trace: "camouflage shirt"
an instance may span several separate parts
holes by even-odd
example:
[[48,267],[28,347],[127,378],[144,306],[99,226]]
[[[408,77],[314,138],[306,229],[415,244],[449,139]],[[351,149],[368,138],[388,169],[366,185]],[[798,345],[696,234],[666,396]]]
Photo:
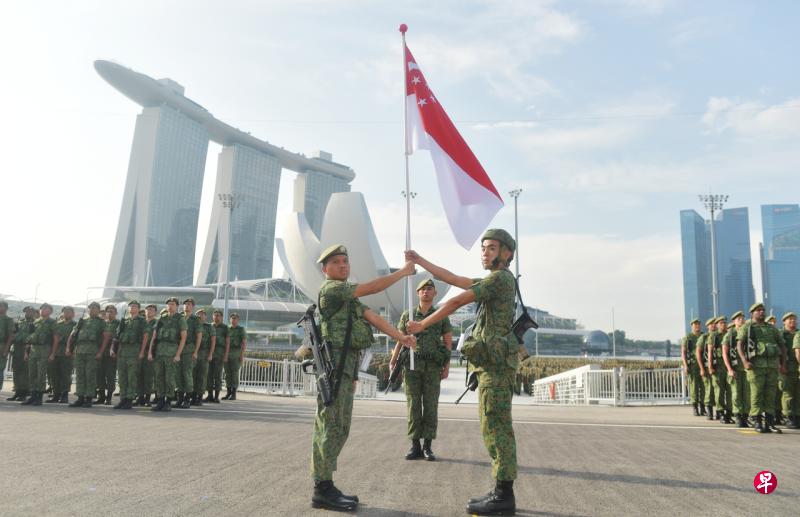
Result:
[[742,369],[743,367],[739,359],[737,344],[737,338],[738,330],[734,327],[730,327],[727,331],[722,340],[722,345],[729,345],[729,361],[734,368]]
[[[517,340],[511,331],[515,312],[515,284],[513,274],[506,269],[499,269],[493,271],[484,279],[476,279],[471,289],[475,295],[475,299],[480,305],[470,339],[466,341],[462,351],[478,371],[503,371],[517,368],[519,361]],[[477,350],[477,354],[470,358],[470,349]],[[482,343],[486,346],[474,347],[474,343]]]
[[[749,319],[739,330],[737,336],[737,341],[743,341],[745,350],[749,355],[751,360],[756,367],[765,367],[776,368],[779,366],[781,346],[784,346],[784,339],[779,330],[766,322],[762,323],[757,323]],[[752,344],[749,343],[752,338]]]
[[140,351],[143,338],[146,332],[147,321],[141,315],[135,318],[127,317],[122,324],[122,328],[120,332],[120,347],[118,351],[119,355],[125,357],[137,357]]
[[338,368],[343,350],[348,318],[352,316],[352,324],[350,344],[350,350],[343,366],[343,374],[354,378],[357,374],[360,353],[358,351],[370,347],[374,341],[371,325],[364,318],[364,313],[368,308],[355,296],[356,284],[345,281],[333,280],[326,280],[322,285],[319,293],[318,302],[322,339],[330,342],[332,346],[334,363]]
[[212,333],[213,333],[212,325],[209,323],[198,323],[198,332],[201,333],[202,337],[200,345],[200,352],[201,352],[207,355],[210,350]]
[[54,329],[54,335],[59,338],[58,345],[55,355],[59,357],[64,356],[69,337],[76,324],[74,320],[67,321],[63,320],[58,320]]
[[235,326],[228,326],[228,333],[230,337],[230,351],[241,351],[242,345],[245,341],[246,337],[246,331],[244,327],[239,325]]
[[120,320],[115,319],[108,321],[107,319],[105,322],[104,332],[111,334],[111,339],[108,344],[104,352],[104,356],[110,356],[113,341],[116,337],[117,331],[120,325]]
[[34,332],[28,337],[26,342],[34,346],[45,346],[49,348],[52,347],[53,341],[53,335],[55,324],[55,320],[50,317],[46,318],[39,317],[34,322]]
[[695,348],[702,334],[698,334],[688,333],[683,339],[681,343],[681,347],[685,348],[686,352],[686,356],[687,364],[691,365],[696,364]]
[[[17,326],[17,330],[13,342],[16,345],[25,345],[29,336],[34,333],[34,320],[32,319],[23,318],[18,321]],[[15,347],[15,351],[19,351],[23,350],[23,346]]]
[[102,344],[103,334],[106,324],[99,316],[85,318],[78,323],[81,327],[77,339],[77,343],[76,354],[97,354]]
[[784,341],[786,345],[787,349],[787,357],[786,366],[787,370],[791,371],[796,372],[798,368],[798,363],[793,350],[789,348],[789,344],[792,344],[796,342],[797,331],[793,332],[784,329],[782,332]]
[[184,318],[186,322],[187,332],[186,343],[182,352],[184,354],[190,354],[194,352],[198,327],[200,323],[199,317],[193,314],[186,316],[184,313]]
[[9,338],[14,335],[14,322],[12,318],[6,315],[2,315],[4,316],[0,316],[0,347],[4,347]]
[[187,324],[182,314],[176,312],[174,315],[165,314],[159,319],[157,335],[158,344],[157,351],[157,356],[167,356],[176,355],[181,337],[181,331],[187,331]]
[[213,330],[216,336],[216,346],[213,354],[213,358],[218,359],[222,359],[224,356],[226,343],[226,339],[228,335],[228,327],[225,323],[221,323],[218,325],[212,323]]
[[[417,335],[417,345],[416,352],[422,359],[440,359],[442,352],[440,349],[445,348],[443,340],[444,335],[452,332],[452,327],[448,317],[432,325]],[[420,321],[434,312],[437,308],[432,306],[426,313],[423,314],[419,305],[414,309],[414,321]],[[397,325],[398,330],[405,333],[408,320],[408,311],[404,311]]]

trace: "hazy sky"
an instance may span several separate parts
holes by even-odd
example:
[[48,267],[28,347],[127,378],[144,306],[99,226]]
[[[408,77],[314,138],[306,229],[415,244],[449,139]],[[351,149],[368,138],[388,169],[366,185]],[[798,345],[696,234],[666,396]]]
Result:
[[[636,338],[677,339],[683,326],[679,209],[700,208],[696,195],[710,190],[731,195],[729,206],[749,206],[753,251],[760,240],[760,204],[799,202],[800,75],[797,64],[799,3],[791,0],[764,2],[638,0],[381,2],[365,1],[192,1],[80,2],[7,1],[0,4],[2,189],[0,196],[6,236],[0,249],[0,292],[31,299],[38,286],[39,300],[76,302],[105,281],[119,211],[138,106],[105,83],[91,67],[95,59],[110,59],[156,78],[169,77],[184,85],[187,94],[217,117],[256,136],[300,153],[324,148],[358,173],[352,188],[364,193],[385,255],[394,266],[402,262],[403,112],[402,62],[398,24],[409,24],[408,43],[434,91],[507,201],[492,225],[513,229],[513,202],[505,193],[520,187],[520,252],[523,293],[527,303],[579,320],[585,327],[610,330],[613,305],[617,326]],[[424,152],[412,158],[412,190],[418,192],[412,224],[414,248],[462,274],[480,275],[477,246],[466,252],[455,243],[443,215],[429,157]],[[197,243],[205,243],[219,145],[210,145]],[[281,185],[278,234],[290,205],[292,173],[285,171]],[[757,261],[754,265],[756,291],[761,292]],[[274,276],[283,274],[276,254]]]

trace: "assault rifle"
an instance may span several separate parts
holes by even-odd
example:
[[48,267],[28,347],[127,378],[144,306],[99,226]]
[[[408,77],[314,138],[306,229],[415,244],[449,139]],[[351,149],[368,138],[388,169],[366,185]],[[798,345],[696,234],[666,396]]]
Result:
[[308,308],[303,317],[297,322],[297,326],[303,328],[304,332],[303,344],[311,349],[314,358],[304,360],[301,364],[304,373],[315,375],[318,392],[324,406],[329,406],[333,403],[335,391],[334,378],[335,367],[332,354],[331,343],[323,340],[315,318],[316,305],[311,304]]
[[478,377],[477,372],[472,371],[469,375],[466,388],[462,394],[456,399],[455,404],[458,404],[461,400],[467,393],[469,391],[475,391],[478,386]]
[[158,333],[160,329],[163,325],[161,318],[159,318],[156,324],[155,328],[151,337],[150,350],[149,354],[155,357],[158,340]]
[[115,350],[115,354],[119,352],[120,341],[126,325],[126,321],[124,315],[117,326],[114,336],[112,340],[112,350]]
[[397,381],[401,373],[404,362],[409,356],[409,348],[403,347],[394,366],[390,371],[387,385],[385,390],[385,394],[388,393],[391,388]]

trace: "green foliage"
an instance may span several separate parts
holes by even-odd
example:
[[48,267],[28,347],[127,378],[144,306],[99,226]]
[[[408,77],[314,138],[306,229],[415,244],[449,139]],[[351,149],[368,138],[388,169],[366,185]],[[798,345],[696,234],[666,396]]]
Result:
[[601,369],[611,369],[617,367],[622,367],[632,370],[674,368],[679,366],[679,361],[645,361],[614,359],[570,358],[530,357],[521,362],[520,374],[531,381],[546,377],[594,363],[599,364]]

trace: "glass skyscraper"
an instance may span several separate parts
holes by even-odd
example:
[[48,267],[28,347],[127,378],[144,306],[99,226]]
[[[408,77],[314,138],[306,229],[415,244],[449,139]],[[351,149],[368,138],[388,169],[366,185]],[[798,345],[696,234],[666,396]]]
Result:
[[[747,208],[734,208],[723,210],[717,214],[715,223],[717,265],[717,276],[719,295],[719,315],[729,315],[739,310],[746,311],[754,301],[755,297],[752,279],[752,262],[750,252],[749,219]],[[684,210],[680,212],[681,226],[685,322],[688,329],[688,323],[694,316],[704,321],[713,316],[711,258],[711,241],[710,222],[705,220],[695,210]]]
[[800,311],[800,206],[796,204],[780,204],[761,206],[763,238],[762,254],[763,298],[768,310],[779,318],[788,311]]
[[[342,192],[350,192],[351,188],[349,182],[342,178],[330,174],[311,171],[306,171],[297,174],[294,187],[295,197],[295,204],[294,211],[304,213],[310,227],[317,237],[320,237],[323,219],[328,202],[332,194]],[[313,159],[332,163],[330,153],[320,152],[318,157]]]

